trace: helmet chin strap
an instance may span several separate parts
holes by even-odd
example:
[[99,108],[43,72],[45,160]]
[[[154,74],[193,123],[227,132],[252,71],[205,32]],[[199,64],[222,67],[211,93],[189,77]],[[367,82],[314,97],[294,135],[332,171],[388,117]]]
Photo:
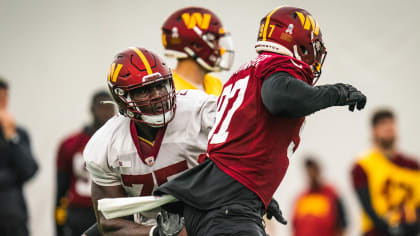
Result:
[[148,124],[150,126],[154,128],[157,128],[162,127],[171,119],[173,115],[173,111],[171,110],[163,114],[159,115],[141,115],[142,120]]

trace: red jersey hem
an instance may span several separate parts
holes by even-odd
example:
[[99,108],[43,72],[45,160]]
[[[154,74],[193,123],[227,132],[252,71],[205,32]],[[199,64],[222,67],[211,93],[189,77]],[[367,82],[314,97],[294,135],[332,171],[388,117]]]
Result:
[[255,188],[250,185],[247,181],[243,180],[237,176],[236,177],[235,172],[226,171],[231,169],[225,167],[220,163],[216,160],[211,157],[209,157],[216,165],[219,169],[220,169],[225,173],[237,181],[242,184],[257,195],[263,203],[265,207],[265,209],[267,209],[269,202],[268,203],[264,201],[264,198],[258,192]]

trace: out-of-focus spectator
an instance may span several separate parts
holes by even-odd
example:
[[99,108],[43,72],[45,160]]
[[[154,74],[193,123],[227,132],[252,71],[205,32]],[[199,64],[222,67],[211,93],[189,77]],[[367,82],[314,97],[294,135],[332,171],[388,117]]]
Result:
[[23,185],[34,176],[38,169],[38,166],[32,154],[30,146],[30,140],[27,133],[23,128],[17,127],[14,117],[7,108],[8,102],[8,85],[6,81],[0,78],[0,235],[5,236],[25,236],[30,235],[27,225],[28,221],[28,213],[23,192]]
[[394,113],[391,110],[383,109],[375,112],[371,120],[372,135],[373,147],[368,151],[360,156],[354,165],[351,173],[352,175],[353,185],[362,207],[362,235],[374,236],[375,235],[416,235],[419,233],[420,205],[420,170],[418,162],[402,153],[398,150],[396,143],[398,137]]
[[329,236],[336,236],[343,235],[347,224],[345,211],[341,200],[334,188],[323,181],[321,173],[321,167],[314,158],[307,158],[305,161],[305,170],[307,177],[308,185],[307,189],[300,194],[295,203],[294,208],[292,227],[293,227],[293,235],[298,236],[316,235]]
[[91,102],[91,112],[92,118],[91,123],[79,131],[66,138],[61,144],[58,151],[57,160],[57,171],[56,175],[57,179],[56,206],[56,231],[57,235],[72,236],[80,236],[86,228],[96,222],[95,215],[92,206],[90,190],[91,183],[89,175],[86,169],[82,153],[85,146],[94,132],[98,129],[110,118],[115,114],[115,107],[111,104],[102,104],[101,101],[112,101],[110,95],[105,91],[99,91],[93,95]]

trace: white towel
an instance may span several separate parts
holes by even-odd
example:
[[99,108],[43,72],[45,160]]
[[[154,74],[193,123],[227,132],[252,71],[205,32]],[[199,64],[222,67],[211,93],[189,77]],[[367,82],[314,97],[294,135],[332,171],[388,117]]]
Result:
[[106,219],[110,219],[130,215],[137,213],[146,213],[149,211],[153,211],[165,204],[178,201],[177,199],[170,195],[164,195],[160,197],[153,196],[137,197],[111,198],[106,198],[98,200],[98,208],[103,214]]

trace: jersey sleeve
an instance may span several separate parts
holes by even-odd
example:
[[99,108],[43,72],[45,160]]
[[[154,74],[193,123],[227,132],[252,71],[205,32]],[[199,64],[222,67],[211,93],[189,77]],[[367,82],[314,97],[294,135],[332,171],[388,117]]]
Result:
[[114,172],[110,164],[110,148],[112,140],[113,129],[112,128],[111,122],[107,122],[106,124],[95,133],[89,141],[84,150],[83,154],[84,160],[85,158],[86,167],[89,172],[92,179],[96,184],[103,186],[112,186],[121,185],[120,176]]
[[213,95],[209,95],[199,90],[184,90],[178,92],[177,99],[177,109],[176,114],[177,118],[169,125],[176,126],[175,130],[179,130],[179,135],[181,135],[185,138],[184,143],[186,150],[190,157],[194,157],[192,161],[196,164],[199,154],[205,153],[207,149],[208,138],[210,130],[212,129],[214,124],[217,106],[217,97]]
[[201,132],[205,133],[207,137],[209,133],[211,129],[212,129],[215,122],[216,113],[217,105],[217,97],[213,95],[209,95],[203,102],[200,108],[201,124]]
[[359,164],[355,164],[352,169],[351,173],[352,181],[354,189],[358,189],[360,188],[367,187],[368,185],[368,181],[366,173],[363,168]]
[[70,150],[71,150],[70,146],[70,142],[67,138],[67,140],[64,140],[60,145],[57,153],[56,162],[57,170],[60,171],[68,172],[71,171],[71,155]]

